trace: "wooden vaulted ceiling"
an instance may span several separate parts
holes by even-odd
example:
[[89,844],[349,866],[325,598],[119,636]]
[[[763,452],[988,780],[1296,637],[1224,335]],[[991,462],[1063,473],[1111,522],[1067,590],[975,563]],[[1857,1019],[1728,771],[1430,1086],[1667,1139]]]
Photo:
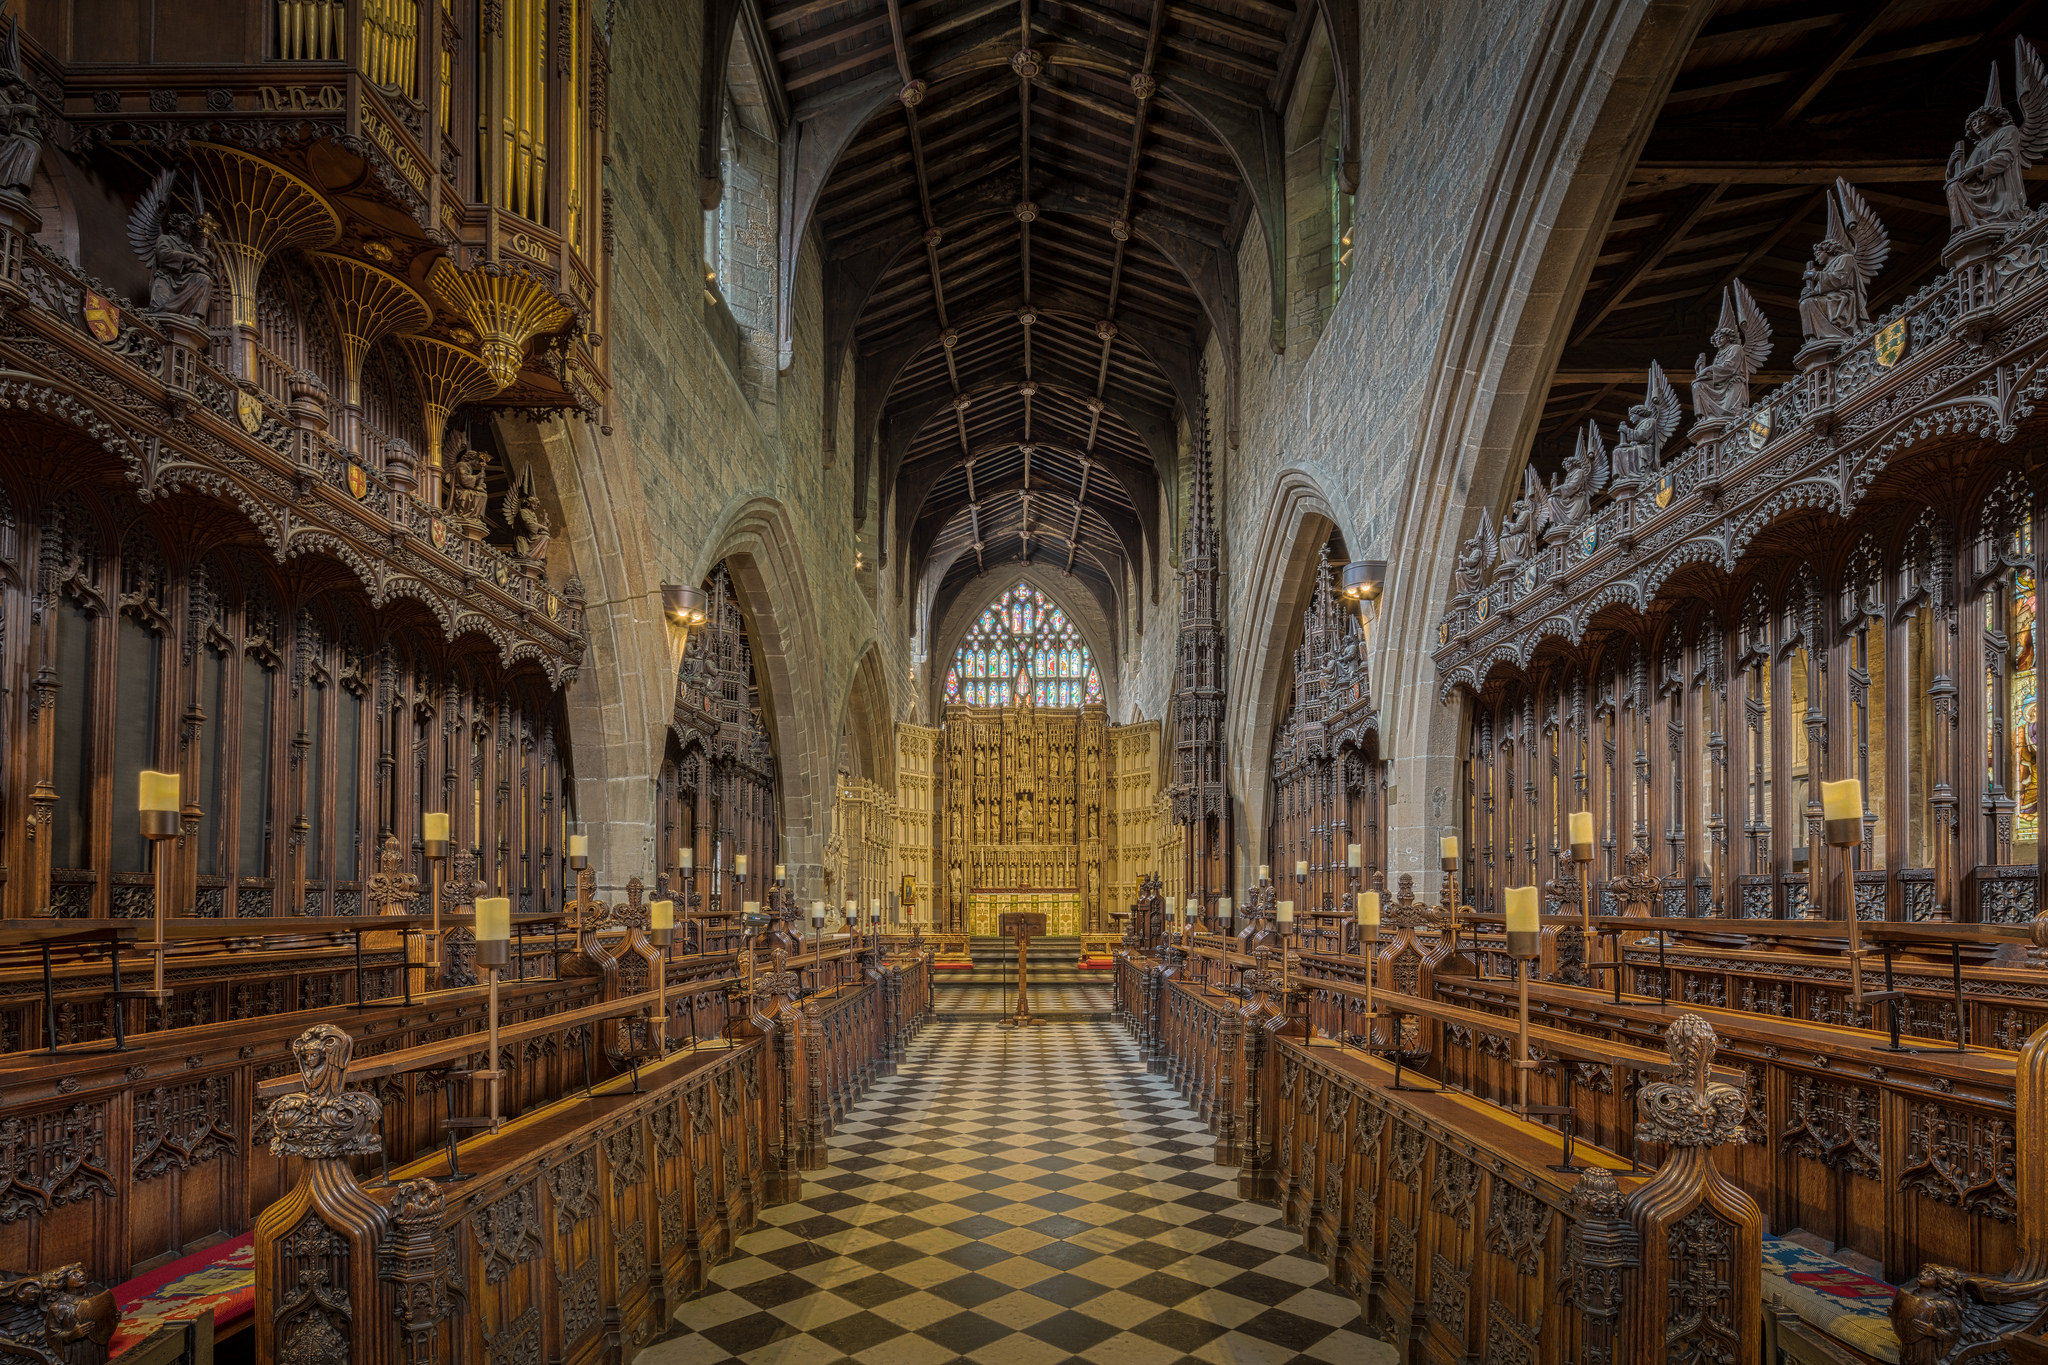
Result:
[[1219,324],[1234,332],[1235,293],[1217,289],[1253,202],[1240,171],[1245,147],[1228,145],[1217,129],[1270,126],[1303,39],[1308,10],[1270,0],[782,0],[761,15],[782,82],[804,137],[828,136],[834,104],[861,110],[817,189],[812,213],[826,254],[828,367],[844,347],[856,357],[856,460],[878,452],[884,495],[895,507],[899,584],[937,578],[936,617],[959,586],[1006,563],[1054,563],[1082,580],[1113,620],[1124,582],[1156,583],[1162,547],[1159,481],[1172,475],[1176,418],[1191,405],[1202,340]]
[[1990,64],[1997,58],[2009,102],[2013,38],[2048,31],[2048,3],[2020,0],[1723,0],[1692,45],[1614,214],[1548,392],[1532,461],[1544,474],[1555,472],[1587,418],[1598,419],[1610,446],[1614,425],[1643,394],[1649,361],[1659,360],[1691,410],[1685,386],[1716,322],[1723,288],[1738,277],[1748,285],[1773,328],[1774,348],[1752,391],[1789,379],[1802,340],[1797,307],[1803,270],[1825,226],[1824,190],[1839,174],[1851,182],[1891,232],[1891,257],[1871,288],[1873,316],[1927,282],[1951,230],[1943,189],[1944,167],[1969,112],[1982,103]]

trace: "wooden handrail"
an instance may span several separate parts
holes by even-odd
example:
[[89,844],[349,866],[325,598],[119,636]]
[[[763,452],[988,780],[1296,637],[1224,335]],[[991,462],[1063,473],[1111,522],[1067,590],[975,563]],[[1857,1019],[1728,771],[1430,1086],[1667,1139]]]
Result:
[[[462,1059],[488,1046],[486,1031],[480,1030],[434,1042],[353,1060],[344,1079],[357,1082],[439,1066]],[[582,1024],[622,1017],[651,1014],[656,993],[651,990],[618,1000],[598,1003],[501,1027],[497,1036],[500,1048]],[[302,1081],[297,1075],[264,1082],[256,1088],[257,1099],[270,1099],[302,1089]]]
[[[1530,1044],[1562,1057],[1604,1064],[1619,1065],[1654,1074],[1668,1074],[1673,1067],[1666,1053],[1624,1044],[1604,1044],[1572,1032],[1531,1021]],[[1512,1017],[1383,990],[1373,992],[1373,1001],[1380,1010],[1394,1015],[1412,1015],[1443,1023],[1496,1032],[1514,1033],[1518,1022]],[[1297,984],[1306,989],[1326,991],[1363,1001],[1365,989],[1347,982],[1325,978],[1299,978]]]

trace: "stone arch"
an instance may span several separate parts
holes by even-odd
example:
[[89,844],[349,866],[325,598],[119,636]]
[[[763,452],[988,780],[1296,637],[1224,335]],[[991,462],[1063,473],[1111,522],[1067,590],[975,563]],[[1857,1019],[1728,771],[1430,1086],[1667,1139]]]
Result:
[[777,822],[792,887],[801,900],[820,894],[828,813],[833,796],[837,733],[828,696],[823,649],[797,531],[785,506],[776,499],[756,495],[730,508],[707,543],[710,549],[691,582],[701,579],[722,561],[731,577],[748,629],[763,718],[775,751]]
[[1375,549],[1390,561],[1389,594],[1376,644],[1375,676],[1383,679],[1394,783],[1405,796],[1390,812],[1389,855],[1398,865],[1422,865],[1425,837],[1450,817],[1462,723],[1458,708],[1438,703],[1434,663],[1423,649],[1389,650],[1387,641],[1431,641],[1452,590],[1456,548],[1484,509],[1498,508],[1512,490],[1541,416],[1543,396],[1614,208],[1691,41],[1714,8],[1707,0],[1651,8],[1615,0],[1571,0],[1549,13],[1502,126],[1506,130],[1477,196],[1476,218],[1467,232],[1426,387],[1416,397],[1421,418],[1400,501]]
[[1225,727],[1230,782],[1238,794],[1244,817],[1236,822],[1238,866],[1255,867],[1265,838],[1274,725],[1287,701],[1283,689],[1290,672],[1293,633],[1314,591],[1318,552],[1339,524],[1324,491],[1308,474],[1293,468],[1281,474],[1266,507],[1243,584],[1246,600],[1260,606],[1243,616],[1230,642],[1228,706]]
[[844,738],[845,756],[850,760],[852,776],[868,778],[886,790],[896,789],[896,760],[893,712],[889,703],[890,691],[879,643],[869,641],[852,670],[840,710],[839,734]]

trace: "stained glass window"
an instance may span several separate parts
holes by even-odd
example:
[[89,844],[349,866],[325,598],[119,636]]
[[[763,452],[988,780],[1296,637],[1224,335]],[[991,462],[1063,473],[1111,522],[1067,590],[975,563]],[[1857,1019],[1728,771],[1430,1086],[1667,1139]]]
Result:
[[1100,675],[1079,633],[1062,609],[1032,586],[1021,582],[985,608],[968,633],[946,675],[945,701],[980,706],[1015,705],[1025,692],[1034,705],[1072,708],[1103,700]]

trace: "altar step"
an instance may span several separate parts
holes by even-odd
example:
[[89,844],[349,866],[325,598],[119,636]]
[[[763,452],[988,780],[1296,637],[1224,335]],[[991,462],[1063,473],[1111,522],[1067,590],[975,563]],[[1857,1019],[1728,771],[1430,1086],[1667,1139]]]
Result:
[[[1027,952],[1031,986],[1056,987],[1106,983],[1109,974],[1078,969],[1081,939],[1077,936],[1049,936],[1031,940]],[[1016,965],[1014,940],[997,936],[973,936],[970,941],[970,954],[975,964],[973,970],[935,973],[933,988],[946,992],[959,987],[997,988],[1008,982],[1014,988]]]

